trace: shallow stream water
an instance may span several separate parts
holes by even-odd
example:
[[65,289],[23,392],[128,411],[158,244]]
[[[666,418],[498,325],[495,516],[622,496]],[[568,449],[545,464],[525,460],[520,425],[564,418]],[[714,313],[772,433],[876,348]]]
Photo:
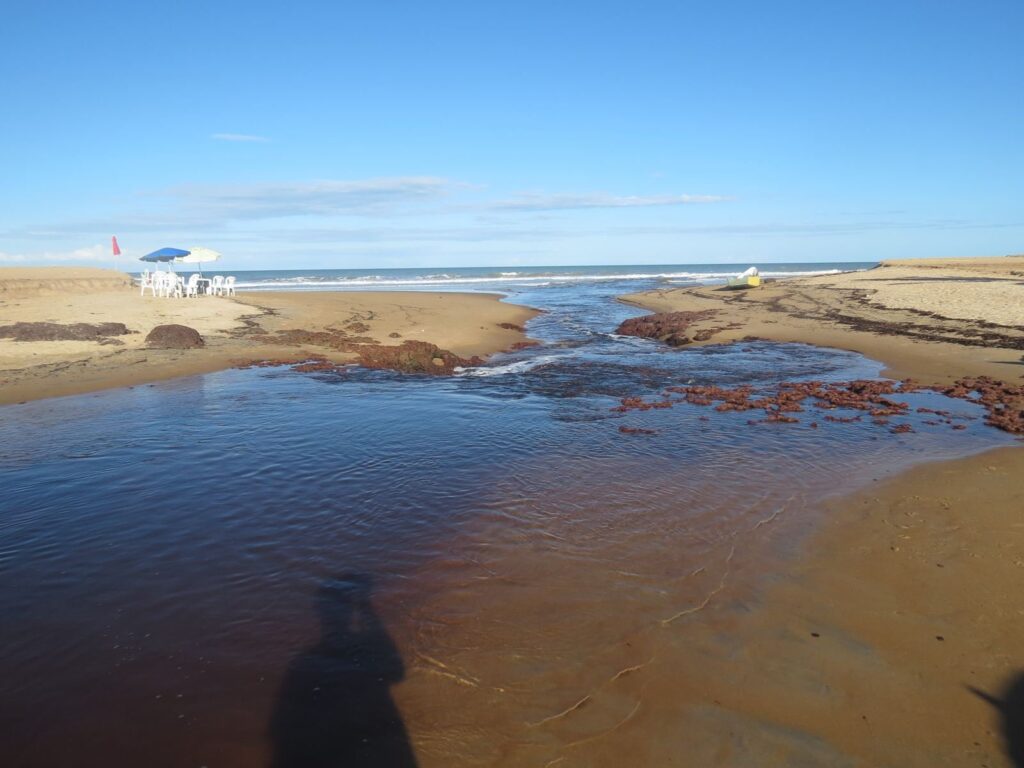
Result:
[[[880,366],[853,353],[768,343],[671,350],[652,342],[614,336],[618,322],[641,311],[613,300],[616,295],[659,285],[653,278],[504,285],[513,301],[544,309],[528,329],[544,346],[506,355],[452,378],[422,378],[352,368],[341,374],[297,374],[285,368],[242,370],[0,409],[0,642],[0,749],[7,765],[245,766],[260,765],[571,765],[574,747],[607,739],[606,764],[628,764],[610,734],[635,715],[645,694],[633,675],[686,641],[685,627],[726,589],[740,590],[786,562],[813,527],[818,502],[924,460],[954,457],[1012,442],[976,418],[956,432],[909,415],[916,432],[898,435],[870,424],[747,425],[747,416],[691,406],[622,414],[611,410],[624,395],[655,395],[665,386],[690,382],[724,384],[876,377]],[[977,418],[979,408],[933,394],[905,398]],[[655,715],[635,724],[644,739],[672,742],[674,731]],[[621,434],[622,425],[655,429],[651,435]],[[657,674],[687,676],[665,662]]]

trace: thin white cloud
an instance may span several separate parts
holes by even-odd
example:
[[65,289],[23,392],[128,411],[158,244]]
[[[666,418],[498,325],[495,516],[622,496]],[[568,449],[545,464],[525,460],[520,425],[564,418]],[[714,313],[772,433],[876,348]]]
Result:
[[299,216],[322,216],[392,212],[396,206],[440,198],[456,185],[447,179],[432,177],[398,177],[350,181],[340,180],[323,180],[263,183],[243,185],[186,185],[167,190],[164,195],[173,199],[179,209],[168,215],[223,223],[232,220],[247,220]]
[[47,251],[35,253],[20,253],[16,254],[0,252],[0,262],[9,263],[44,262],[60,263],[65,262],[95,262],[105,260],[109,261],[113,258],[110,254],[110,246],[102,244],[95,245],[66,251]]
[[270,139],[262,136],[246,134],[228,133],[214,133],[209,137],[215,140],[233,142],[268,143]]
[[[235,228],[247,228],[258,222],[292,218],[389,218],[430,215],[436,217],[476,214],[478,225],[493,224],[499,237],[510,213],[529,216],[529,220],[539,223],[561,210],[617,209],[711,203],[730,199],[712,195],[629,196],[602,193],[582,194],[525,195],[497,201],[482,199],[454,206],[441,203],[454,192],[478,189],[465,182],[430,176],[407,176],[348,180],[326,179],[218,185],[190,184],[139,194],[137,210],[89,220],[42,223],[6,233],[23,239],[44,240],[63,236],[83,237],[106,231],[161,233],[226,231]],[[552,231],[551,222],[545,221],[538,229]],[[471,236],[475,238],[486,227],[479,227]],[[519,230],[526,228],[520,218]]]
[[[176,243],[187,234],[188,241],[213,240],[240,243],[278,243],[295,249],[307,244],[429,243],[434,242],[464,243],[557,241],[582,237],[688,237],[692,236],[743,237],[840,237],[869,232],[991,230],[1024,228],[1024,220],[987,222],[956,219],[869,219],[850,221],[805,221],[731,222],[727,224],[696,223],[687,225],[653,224],[631,226],[606,220],[599,226],[575,227],[562,218],[524,215],[511,217],[494,214],[466,222],[438,215],[428,226],[398,226],[398,217],[374,216],[374,225],[357,215],[342,218],[329,216],[293,223],[284,218],[266,222],[248,206],[245,217],[233,221],[179,208],[155,214],[129,216],[0,230],[0,240],[40,242],[93,239],[110,231],[132,235],[154,247]],[[70,261],[108,258],[109,245],[98,245],[88,249],[52,253],[0,252],[0,263],[22,263],[28,260]]]
[[932,219],[928,220],[872,220],[837,222],[772,222],[752,224],[628,227],[617,227],[608,231],[613,234],[632,235],[733,235],[744,236],[805,235],[816,236],[845,235],[865,232],[927,230],[982,230],[1024,227],[1024,220],[1013,222],[976,222],[958,219]]
[[656,207],[714,203],[732,200],[729,196],[715,195],[697,195],[691,194],[669,195],[627,196],[600,193],[574,195],[568,194],[528,194],[490,204],[493,209],[509,211],[532,211]]
[[532,227],[460,226],[422,227],[413,228],[386,226],[379,227],[275,229],[217,235],[220,241],[238,241],[252,243],[321,243],[329,245],[333,243],[371,243],[384,242],[405,243],[444,242],[533,241],[559,238],[566,234],[560,230]]
[[241,185],[185,185],[139,194],[137,209],[95,218],[42,223],[0,231],[0,236],[15,239],[48,240],[60,237],[81,237],[109,231],[142,232],[221,231],[234,224],[244,226],[255,222],[293,217],[372,217],[377,218],[423,212],[425,204],[439,201],[453,190],[468,188],[468,184],[435,177],[396,177],[358,180],[322,180],[256,183]]

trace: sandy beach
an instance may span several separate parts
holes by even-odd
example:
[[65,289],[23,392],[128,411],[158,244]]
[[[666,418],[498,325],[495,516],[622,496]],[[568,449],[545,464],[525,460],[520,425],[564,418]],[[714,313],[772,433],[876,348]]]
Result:
[[[129,402],[171,408],[168,419],[144,419],[151,434],[128,454],[168,463],[180,452],[189,464],[217,457],[217,475],[232,491],[168,505],[171,531],[189,531],[165,561],[191,590],[188,572],[220,561],[192,543],[246,540],[233,567],[251,575],[230,600],[253,601],[220,637],[209,614],[197,627],[205,649],[179,682],[179,659],[137,692],[126,682],[121,705],[145,708],[139,755],[155,740],[198,764],[250,765],[264,760],[265,719],[292,679],[323,654],[315,621],[291,585],[256,634],[248,629],[278,578],[306,578],[311,553],[326,541],[316,579],[357,568],[390,574],[402,560],[416,564],[375,595],[374,643],[390,650],[386,701],[405,721],[392,740],[411,745],[418,765],[600,766],[693,765],[1009,766],[1020,743],[1024,616],[1017,595],[1024,565],[1024,449],[1002,447],[951,461],[935,461],[936,434],[895,435],[882,426],[839,434],[836,424],[744,426],[746,416],[674,409],[608,419],[611,400],[571,412],[582,386],[562,367],[563,387],[535,374],[501,384],[465,379],[451,393],[397,383],[351,382],[343,390],[291,376],[281,398],[270,378],[227,394],[194,390],[204,409],[181,409],[154,389],[124,393]],[[119,273],[86,271],[56,283],[34,269],[10,278],[0,296],[0,323],[120,322],[137,332],[88,341],[0,341],[4,403],[136,384],[266,360],[347,364],[412,341],[464,359],[526,343],[521,327],[535,312],[480,293],[247,292],[234,299],[142,299]],[[871,271],[775,281],[741,294],[708,287],[631,294],[627,302],[681,315],[682,349],[720,343],[738,355],[752,337],[853,350],[886,363],[888,373],[936,385],[980,374],[1019,384],[1021,259],[894,263]],[[180,600],[147,569],[125,580],[123,604],[148,606],[152,589],[181,614],[151,618],[154,669],[193,637],[191,601],[209,601],[218,616],[236,571],[225,565]],[[100,750],[124,737],[119,722],[81,715],[103,709],[81,693],[59,726]],[[202,350],[152,350],[143,343],[149,328],[182,322],[207,339]],[[84,456],[103,465],[104,453],[75,445],[65,470],[84,493],[102,493]],[[968,426],[941,427],[951,456],[963,455],[987,428],[977,414]],[[183,739],[162,721],[165,692],[182,693],[192,736]],[[106,474],[118,508],[134,509],[135,481]],[[374,519],[393,520],[381,543],[359,540]],[[223,671],[215,690],[202,688],[207,652]],[[307,497],[324,515],[294,526],[291,517]],[[624,371],[604,366],[582,385],[605,386]],[[723,482],[723,466],[744,466],[751,482]],[[313,700],[296,721],[336,716]],[[554,393],[555,410],[537,412],[537,392]],[[133,544],[132,563],[165,556]],[[662,362],[676,353],[662,345],[641,345]],[[234,531],[226,538],[204,527],[209,516]],[[67,678],[78,674],[73,655],[57,657]],[[438,516],[410,528],[410,515],[436,509]],[[844,460],[870,474],[843,479]],[[677,441],[657,420],[676,415]],[[178,431],[207,440],[192,452]],[[901,473],[887,466],[888,456],[914,468]],[[75,511],[49,534],[78,525]],[[254,481],[261,490],[233,514]],[[612,334],[592,334],[607,344],[627,343]],[[830,450],[807,449],[830,433]],[[622,435],[618,424],[651,427]],[[558,311],[575,321],[579,303]],[[282,673],[282,656],[302,662]],[[281,536],[307,536],[285,549]],[[756,361],[730,370],[752,374]],[[105,638],[90,653],[101,659]]]
[[690,324],[695,343],[720,343],[751,337],[790,342],[800,342],[855,351],[887,364],[885,374],[895,378],[912,377],[928,383],[945,383],[962,376],[988,375],[1001,380],[1019,379],[1024,373],[1024,256],[996,258],[911,260],[887,262],[872,270],[766,282],[759,289],[732,291],[715,286],[658,290],[621,298],[655,312],[706,312],[707,316]]
[[[1011,447],[956,461],[926,464],[852,496],[827,503],[822,526],[806,543],[802,556],[766,590],[760,607],[736,623],[751,642],[746,661],[757,674],[741,672],[728,663],[707,671],[708,687],[736,725],[759,720],[826,745],[836,761],[851,758],[864,765],[1007,765],[1005,752],[1021,749],[1020,704],[1024,682],[1024,660],[1018,639],[1024,631],[1019,585],[1024,567],[1024,482],[1024,450]],[[796,746],[783,740],[751,746],[769,752]],[[714,621],[703,627],[709,641],[722,625]]]
[[[22,341],[0,336],[0,404],[62,396],[205,373],[264,360],[301,361],[316,355],[338,363],[356,362],[359,356],[335,342],[356,340],[355,344],[397,347],[407,341],[425,342],[464,358],[484,357],[525,341],[521,326],[536,313],[528,309],[503,303],[494,295],[414,292],[258,292],[239,294],[236,298],[166,299],[140,295],[127,274],[95,268],[4,268],[0,270],[0,329],[18,323],[90,324],[123,323],[130,333],[99,340],[52,340]],[[202,350],[149,349],[145,337],[154,326],[177,323],[197,330],[206,342]],[[281,336],[276,332],[295,329],[327,335],[320,337]]]
[[[706,621],[693,629],[695,653],[679,662],[700,671],[700,683],[685,693],[675,692],[692,727],[728,728],[747,737],[716,749],[695,735],[691,753],[707,764],[780,764],[812,754],[825,765],[1021,765],[1024,663],[1019,641],[1024,625],[1018,587],[1024,572],[1024,448],[1008,448],[956,461],[925,464],[848,497],[832,499],[823,511],[824,524],[805,541],[798,557],[773,578],[753,610],[706,612]],[[1019,385],[1024,344],[1024,257],[887,262],[871,271],[769,282],[764,288],[735,292],[713,287],[651,291],[624,299],[658,312],[706,312],[685,331],[710,345],[752,337],[851,349],[886,363],[887,374],[941,385],[962,376],[986,375]],[[746,649],[738,659],[707,652],[725,632]]]

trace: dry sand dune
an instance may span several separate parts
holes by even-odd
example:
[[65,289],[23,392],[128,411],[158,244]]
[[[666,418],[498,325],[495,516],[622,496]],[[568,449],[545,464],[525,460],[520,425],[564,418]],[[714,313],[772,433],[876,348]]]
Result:
[[116,290],[131,286],[131,276],[115,270],[86,267],[0,267],[0,295],[15,294],[26,296],[39,294],[74,293],[93,291]]

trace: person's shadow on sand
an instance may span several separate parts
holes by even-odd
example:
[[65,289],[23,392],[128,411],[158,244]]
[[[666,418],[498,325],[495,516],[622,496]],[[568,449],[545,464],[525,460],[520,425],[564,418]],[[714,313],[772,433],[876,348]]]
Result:
[[1014,768],[1024,768],[1024,671],[1016,675],[1004,690],[1000,699],[971,686],[967,686],[970,691],[992,705],[1000,712],[1004,740],[1009,758]]
[[279,692],[270,723],[273,757],[272,768],[415,768],[416,760],[403,723],[388,689],[404,677],[404,667],[398,651],[369,602],[373,583],[369,576],[350,573],[323,583],[317,592],[316,605],[322,628],[320,642],[297,656],[290,665]]

